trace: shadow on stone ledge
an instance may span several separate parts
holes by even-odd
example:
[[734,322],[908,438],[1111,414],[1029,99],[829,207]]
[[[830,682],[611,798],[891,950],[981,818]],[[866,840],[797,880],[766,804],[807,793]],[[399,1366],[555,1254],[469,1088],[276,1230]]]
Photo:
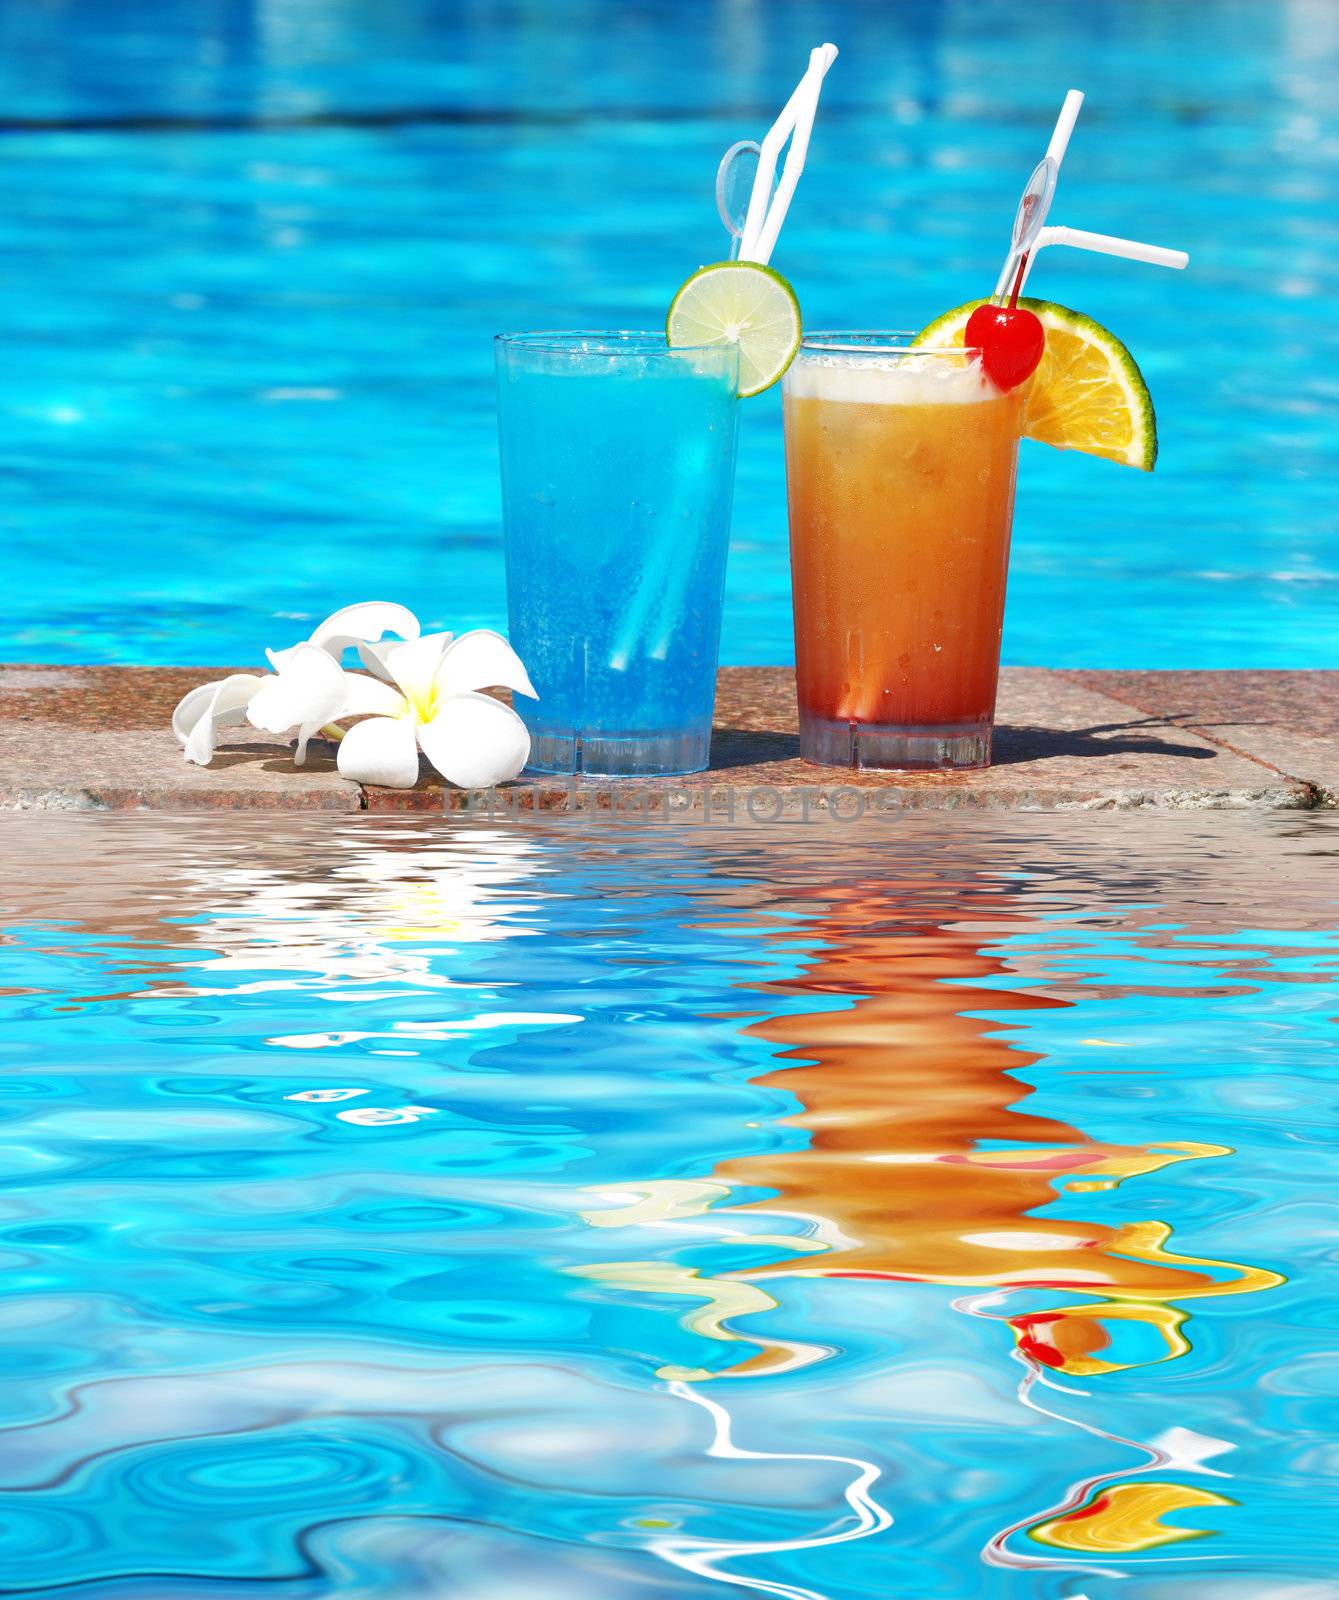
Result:
[[1163,719],[1150,717],[1129,722],[1106,724],[1077,729],[1060,729],[1024,724],[1002,724],[996,727],[993,751],[993,765],[998,766],[1056,758],[1078,757],[1101,758],[1124,754],[1133,754],[1213,760],[1217,752],[1198,743],[1177,742],[1148,733],[1138,733],[1140,729],[1167,729]]
[[[1125,754],[1212,760],[1216,752],[1204,746],[1160,737],[1150,730],[1166,731],[1166,724],[1156,717],[1127,722],[1103,724],[1079,729],[1059,729],[1027,724],[1001,724],[996,730],[992,765],[1001,766],[1058,758],[1105,758]],[[798,734],[777,730],[712,729],[711,770],[740,769],[800,759]]]

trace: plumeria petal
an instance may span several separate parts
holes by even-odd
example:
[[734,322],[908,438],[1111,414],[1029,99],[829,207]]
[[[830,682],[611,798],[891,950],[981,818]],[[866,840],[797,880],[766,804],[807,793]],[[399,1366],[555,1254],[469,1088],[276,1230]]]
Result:
[[173,731],[183,746],[185,760],[207,766],[214,755],[217,729],[224,725],[239,725],[245,720],[246,706],[264,681],[260,675],[234,674],[224,679],[203,685],[189,692],[175,707],[172,721]]
[[418,738],[430,762],[444,778],[464,789],[484,788],[517,777],[530,753],[530,736],[520,718],[509,707],[486,695],[471,692],[450,696],[442,702],[435,717],[418,729]]
[[368,715],[396,717],[405,715],[408,709],[404,696],[390,684],[361,674],[345,672],[346,699],[337,718]]
[[357,782],[399,788],[413,788],[419,774],[419,760],[414,724],[406,718],[372,717],[351,727],[339,744],[337,763],[340,774]]
[[453,635],[444,632],[424,635],[417,639],[400,645],[389,651],[384,661],[393,680],[412,704],[425,705],[430,699],[439,662]]
[[247,720],[259,729],[278,734],[301,724],[314,723],[318,726],[339,715],[347,694],[345,674],[340,666],[324,649],[308,642],[282,653],[267,652],[276,669],[276,676],[265,678],[247,708]]
[[390,652],[400,647],[403,641],[391,640],[377,643],[360,643],[357,648],[360,659],[364,667],[376,677],[388,683],[394,683],[393,678],[386,663],[386,659]]
[[299,725],[294,756],[294,765],[301,766],[305,764],[308,742],[325,724],[353,716],[376,715],[396,717],[404,715],[408,708],[403,696],[391,686],[363,675],[346,672],[344,676],[346,688],[345,700],[339,712],[320,721],[308,721]]
[[177,704],[172,714],[172,731],[183,746],[188,742],[191,733],[204,714],[207,707],[227,680],[212,681],[190,690]]
[[346,648],[379,642],[387,633],[397,634],[403,640],[417,639],[421,631],[418,619],[405,607],[396,603],[383,601],[366,601],[344,607],[325,619],[312,633],[310,642],[326,650],[336,661],[340,661]]
[[439,696],[446,696],[493,687],[505,687],[533,698],[538,698],[522,662],[505,638],[493,630],[475,629],[460,635],[445,650],[436,672],[435,689]]
[[309,740],[323,727],[324,723],[308,721],[299,725],[297,732],[296,743],[294,751],[294,766],[300,766],[305,765]]

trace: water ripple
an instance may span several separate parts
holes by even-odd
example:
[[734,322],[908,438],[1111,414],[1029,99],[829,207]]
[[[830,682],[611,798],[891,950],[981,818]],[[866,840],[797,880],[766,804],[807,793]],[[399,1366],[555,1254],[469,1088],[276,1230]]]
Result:
[[410,1600],[691,1600],[745,1589],[793,1600],[882,1600],[889,1587],[970,1600],[1191,1600],[1200,1593],[1321,1600],[1338,1552],[1325,1513],[1339,1469],[1327,1428],[1337,1386],[1328,1336],[1338,914],[1325,874],[1334,821],[1219,817],[1155,823],[912,819],[895,833],[620,829],[541,821],[523,831],[366,819],[172,828],[154,819],[20,819],[10,834],[0,1002],[0,1364],[0,1586],[102,1599]]

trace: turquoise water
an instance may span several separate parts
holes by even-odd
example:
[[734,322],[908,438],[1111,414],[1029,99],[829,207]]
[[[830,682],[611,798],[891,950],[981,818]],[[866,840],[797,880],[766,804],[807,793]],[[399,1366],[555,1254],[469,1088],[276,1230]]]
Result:
[[6,1593],[126,1600],[372,1600],[644,1600],[722,1595],[960,1600],[1328,1600],[1337,1594],[1330,1283],[1338,942],[1328,818],[1101,820],[1087,815],[1043,824],[903,818],[880,829],[538,826],[504,832],[474,824],[13,819],[3,841],[0,1415],[0,1584]]
[[[1339,11],[1329,0],[1096,0],[1037,8],[989,0],[764,5],[736,0],[453,4],[448,0],[55,0],[0,10],[0,259],[6,359],[0,541],[10,606],[1,657],[247,664],[352,599],[382,593],[451,628],[502,624],[504,597],[489,338],[508,328],[656,325],[687,270],[723,251],[710,191],[716,161],[731,141],[764,132],[820,39],[841,46],[778,256],[814,326],[912,326],[994,283],[1013,206],[1071,83],[1090,95],[1061,178],[1054,220],[1188,248],[1186,276],[1053,251],[1034,275],[1035,292],[1081,306],[1118,330],[1143,362],[1160,411],[1162,454],[1154,478],[1025,446],[1004,654],[1010,662],[1109,666],[1334,665],[1339,526],[1335,523],[1339,150],[1334,107]],[[790,652],[779,401],[751,402],[744,418],[724,635],[728,661],[782,662]]]
[[517,704],[533,736],[532,770],[673,773],[705,768],[709,753],[738,427],[738,358],[734,350],[670,354],[661,337],[652,341],[573,339],[558,344],[505,341],[497,347],[499,425],[503,460],[509,638],[525,662],[539,699]]

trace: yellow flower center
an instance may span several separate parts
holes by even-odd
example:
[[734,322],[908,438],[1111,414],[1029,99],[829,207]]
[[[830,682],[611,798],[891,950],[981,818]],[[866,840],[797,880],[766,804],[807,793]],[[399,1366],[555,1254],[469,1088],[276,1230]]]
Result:
[[437,695],[433,683],[415,687],[412,692],[405,691],[406,707],[405,716],[419,724],[430,722],[434,717],[437,706]]

